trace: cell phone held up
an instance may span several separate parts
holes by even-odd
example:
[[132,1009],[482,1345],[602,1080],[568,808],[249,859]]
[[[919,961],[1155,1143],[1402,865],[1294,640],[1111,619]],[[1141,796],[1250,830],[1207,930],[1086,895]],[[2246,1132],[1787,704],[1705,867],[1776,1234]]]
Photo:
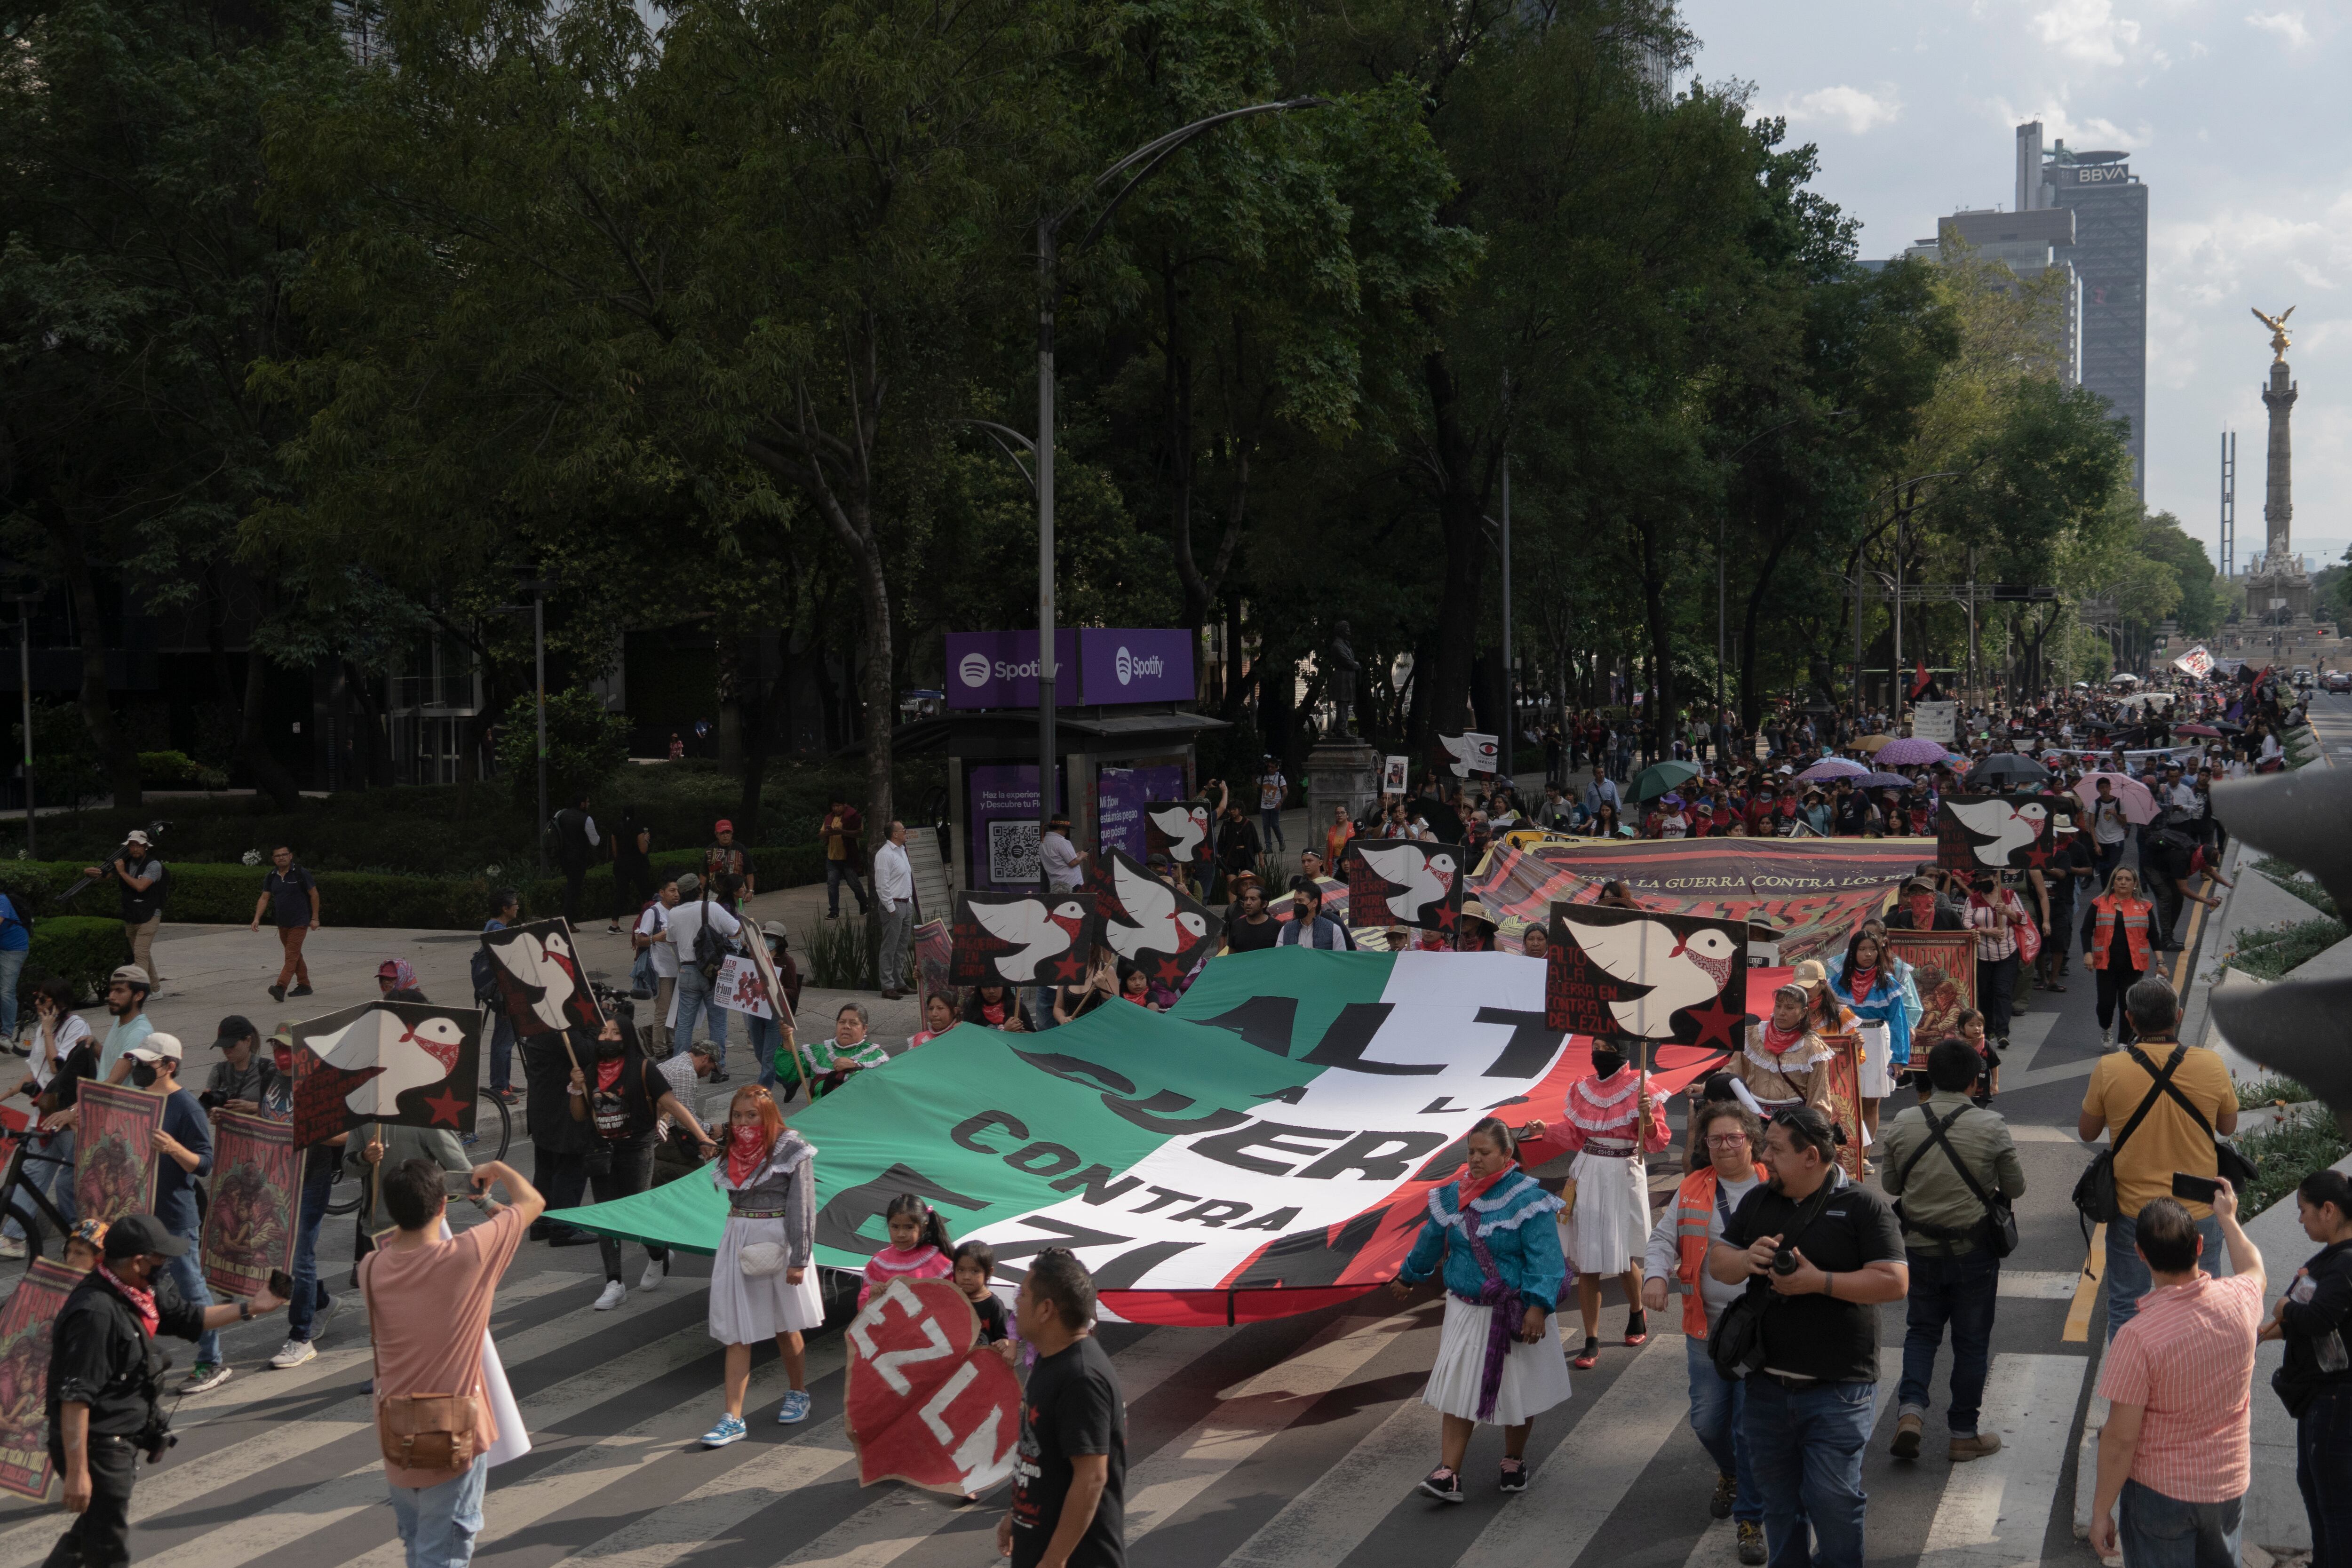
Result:
[[2177,1199],[2210,1205],[2220,1192],[2221,1184],[2218,1178],[2201,1177],[2188,1173],[2176,1172],[2172,1176],[2171,1194]]

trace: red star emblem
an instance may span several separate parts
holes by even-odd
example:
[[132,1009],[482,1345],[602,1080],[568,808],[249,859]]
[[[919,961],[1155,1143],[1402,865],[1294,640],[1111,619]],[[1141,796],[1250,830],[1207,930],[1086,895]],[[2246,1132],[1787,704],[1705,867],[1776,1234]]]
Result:
[[2028,850],[2026,857],[2029,868],[2039,868],[2047,864],[2051,858],[2052,851],[2037,840]]
[[1181,966],[1172,958],[1162,958],[1155,964],[1155,976],[1160,984],[1171,986],[1181,978],[1182,972]]
[[453,1090],[446,1089],[441,1094],[427,1098],[424,1102],[429,1112],[434,1124],[456,1128],[461,1125],[460,1117],[467,1101]]
[[1442,931],[1453,931],[1457,925],[1460,918],[1458,910],[1442,905],[1437,911],[1438,930]]
[[1699,1027],[1699,1033],[1695,1044],[1703,1047],[1719,1042],[1722,1048],[1729,1050],[1737,1047],[1736,1030],[1745,1018],[1744,1011],[1726,1006],[1719,994],[1703,1006],[1688,1010],[1689,1016]]
[[1085,973],[1085,964],[1074,952],[1066,952],[1055,961],[1054,968],[1056,980],[1065,983],[1074,983],[1083,978]]

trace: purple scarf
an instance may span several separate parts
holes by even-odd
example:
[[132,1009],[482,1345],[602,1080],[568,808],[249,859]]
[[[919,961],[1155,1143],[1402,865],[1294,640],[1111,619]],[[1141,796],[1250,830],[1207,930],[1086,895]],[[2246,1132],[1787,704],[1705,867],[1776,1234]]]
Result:
[[1489,1306],[1491,1314],[1475,1418],[1480,1421],[1493,1420],[1503,1371],[1513,1340],[1525,1315],[1523,1293],[1505,1281],[1476,1227],[1475,1214],[1465,1203],[1461,1211],[1463,1232],[1485,1279],[1475,1304]]

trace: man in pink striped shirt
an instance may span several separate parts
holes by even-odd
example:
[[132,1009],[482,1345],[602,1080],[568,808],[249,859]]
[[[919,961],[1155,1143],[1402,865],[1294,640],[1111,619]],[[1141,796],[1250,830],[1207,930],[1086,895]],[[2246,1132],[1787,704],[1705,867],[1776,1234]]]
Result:
[[2250,1485],[2250,1389],[2265,1286],[2263,1259],[2238,1223],[2235,1194],[2223,1178],[2210,1203],[2226,1243],[2233,1275],[2218,1279],[2197,1267],[2203,1245],[2195,1222],[2174,1197],[2157,1198],[2140,1210],[2135,1241],[2152,1275],[2153,1288],[2109,1346],[2097,1391],[2112,1405],[2101,1436],[2089,1543],[2105,1558],[2121,1550],[2131,1568],[2239,1568],[2243,1497]]

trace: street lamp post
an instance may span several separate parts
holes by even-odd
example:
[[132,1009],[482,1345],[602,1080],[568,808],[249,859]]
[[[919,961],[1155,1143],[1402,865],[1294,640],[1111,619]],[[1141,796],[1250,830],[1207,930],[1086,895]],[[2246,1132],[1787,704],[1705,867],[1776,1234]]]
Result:
[[1516,658],[1512,621],[1510,469],[1507,452],[1501,458],[1501,513],[1499,522],[1501,562],[1501,588],[1505,708],[1500,762],[1503,780],[1516,790],[1514,747],[1517,721]]
[[[1723,721],[1726,695],[1726,668],[1727,661],[1727,507],[1718,517],[1717,577],[1718,616],[1717,654],[1715,688],[1715,710],[1708,728],[1710,734],[1723,734],[1728,731]],[[1725,456],[1727,464],[1760,440],[1815,416],[1810,411],[1793,416],[1749,437]],[[1851,416],[1852,409],[1836,409],[1819,416],[1827,421]]]
[[[534,688],[536,716],[536,749],[538,820],[533,834],[538,871],[541,879],[551,874],[547,856],[547,825],[549,821],[547,710],[544,630],[544,604],[546,590],[552,584],[543,576],[518,584],[532,593],[534,658]],[[520,611],[521,605],[500,605],[501,611]]]
[[29,617],[42,595],[32,594],[17,596],[19,637],[24,793],[26,817],[26,852],[28,858],[37,858],[35,778],[32,703],[29,664]]
[[1038,509],[1038,726],[1041,840],[1055,811],[1055,323],[1059,292],[1059,229],[1088,201],[1126,177],[1071,250],[1080,250],[1098,236],[1125,198],[1194,137],[1228,121],[1256,115],[1325,105],[1328,100],[1310,96],[1254,105],[1207,117],[1170,132],[1132,152],[1097,175],[1085,195],[1057,214],[1038,217],[1039,289],[1037,331],[1038,431],[1034,446],[1035,488]]

